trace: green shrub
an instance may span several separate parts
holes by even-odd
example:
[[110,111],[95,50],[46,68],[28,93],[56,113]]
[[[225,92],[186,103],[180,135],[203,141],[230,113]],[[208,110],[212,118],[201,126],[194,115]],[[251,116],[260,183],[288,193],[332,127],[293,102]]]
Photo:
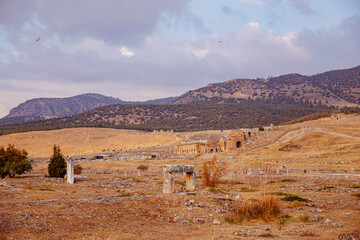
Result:
[[296,201],[303,202],[307,202],[310,200],[303,198],[302,198],[296,195],[291,194],[287,194],[283,199],[282,197],[282,200],[287,201]]
[[296,180],[292,179],[282,179],[281,182],[296,182]]
[[291,202],[295,201],[304,202],[309,202],[309,200],[304,198],[302,198],[296,195],[292,194],[290,194],[282,192],[274,192],[271,194],[279,196],[284,196],[286,197],[280,199],[286,201],[291,201]]
[[49,162],[48,168],[49,176],[52,177],[56,177],[63,178],[65,175],[67,170],[66,169],[66,165],[65,160],[62,154],[59,146],[54,145],[53,150],[53,154],[50,159],[50,164]]
[[258,129],[258,131],[264,131],[264,129],[261,125]]
[[15,148],[14,145],[9,144],[7,148],[0,147],[0,177],[3,178],[8,175],[9,177],[13,177],[17,175],[19,176],[24,173],[27,172],[31,171],[32,169],[31,163],[28,161],[27,156],[28,153],[24,150],[20,150]]

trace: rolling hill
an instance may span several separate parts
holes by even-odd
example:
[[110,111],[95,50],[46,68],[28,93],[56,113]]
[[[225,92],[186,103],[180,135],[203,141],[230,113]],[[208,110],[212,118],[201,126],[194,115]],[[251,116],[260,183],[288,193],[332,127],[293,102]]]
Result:
[[240,99],[255,99],[292,98],[298,101],[307,101],[340,107],[349,106],[360,106],[360,66],[353,68],[340,70],[336,70],[310,76],[306,76],[298,74],[289,74],[276,77],[272,77],[267,79],[232,79],[225,82],[210,84],[201,88],[187,92],[178,98],[175,103],[179,104],[200,103],[238,103]]

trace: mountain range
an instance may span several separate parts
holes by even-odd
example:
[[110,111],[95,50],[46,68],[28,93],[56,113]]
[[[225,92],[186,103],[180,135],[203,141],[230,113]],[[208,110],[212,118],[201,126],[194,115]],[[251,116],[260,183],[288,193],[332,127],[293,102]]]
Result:
[[[299,105],[303,103],[307,106],[312,105],[316,106],[321,105],[341,107],[358,107],[360,103],[360,65],[353,68],[329,71],[324,73],[308,76],[297,74],[290,74],[262,79],[232,79],[225,82],[210,84],[196,90],[191,90],[178,97],[173,97],[140,102],[123,101],[117,98],[109,97],[98,94],[90,93],[67,98],[45,98],[31,99],[11,110],[9,114],[0,120],[0,124],[10,124],[49,119],[59,117],[66,117],[90,111],[85,120],[89,124],[103,124],[93,120],[98,117],[90,116],[94,109],[101,107],[101,113],[111,112],[111,116],[120,115],[116,117],[117,125],[123,125],[146,124],[142,119],[155,120],[156,116],[147,110],[138,116],[131,114],[124,118],[122,115],[125,108],[120,106],[116,107],[109,106],[109,111],[105,105],[132,105],[126,108],[126,112],[135,112],[140,109],[157,109],[156,115],[163,111],[160,115],[168,117],[167,113],[171,111],[171,116],[186,116],[193,119],[195,114],[186,112],[180,110],[201,112],[202,118],[205,113],[195,108],[173,107],[169,106],[159,108],[142,106],[146,104],[163,104],[168,105],[205,104],[240,104],[254,108],[254,106],[263,107],[259,102],[266,102],[266,108],[275,111],[268,104],[279,104],[283,103]],[[112,121],[99,116],[107,124]],[[303,114],[312,112],[304,110]],[[282,119],[291,120],[283,116]],[[213,107],[211,112],[216,113]],[[176,113],[177,108],[181,113]],[[247,110],[243,107],[242,111]]]

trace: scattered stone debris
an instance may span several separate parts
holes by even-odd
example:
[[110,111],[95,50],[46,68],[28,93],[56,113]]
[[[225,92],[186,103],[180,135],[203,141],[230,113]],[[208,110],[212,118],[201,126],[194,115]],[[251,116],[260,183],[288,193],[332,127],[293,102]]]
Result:
[[278,149],[280,151],[292,151],[301,149],[301,146],[300,145],[292,144],[286,144],[286,145]]
[[343,240],[360,240],[360,235],[356,233],[342,233],[344,234],[340,234],[338,237],[338,239]]
[[326,218],[325,223],[329,224],[333,227],[337,228],[342,227],[342,224],[339,223],[329,219],[327,219]]

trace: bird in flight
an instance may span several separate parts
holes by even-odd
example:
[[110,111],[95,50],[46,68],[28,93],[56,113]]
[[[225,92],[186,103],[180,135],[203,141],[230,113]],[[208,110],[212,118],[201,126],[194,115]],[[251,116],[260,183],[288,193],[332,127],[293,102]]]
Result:
[[38,42],[42,39],[40,37],[36,39],[36,42]]

